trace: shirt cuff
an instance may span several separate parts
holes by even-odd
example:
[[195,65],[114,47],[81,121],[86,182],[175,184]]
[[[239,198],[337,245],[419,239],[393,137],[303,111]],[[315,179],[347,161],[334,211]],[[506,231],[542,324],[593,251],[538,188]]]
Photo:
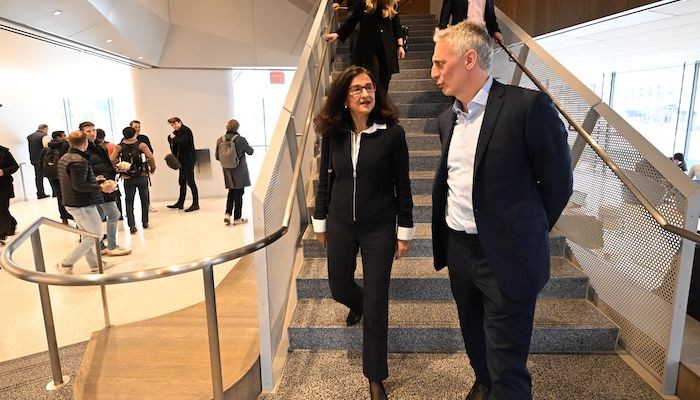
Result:
[[326,219],[315,219],[312,215],[312,219],[313,229],[315,233],[325,233],[326,231]]
[[397,230],[397,239],[400,240],[408,241],[412,240],[415,234],[415,227],[401,227],[399,226]]

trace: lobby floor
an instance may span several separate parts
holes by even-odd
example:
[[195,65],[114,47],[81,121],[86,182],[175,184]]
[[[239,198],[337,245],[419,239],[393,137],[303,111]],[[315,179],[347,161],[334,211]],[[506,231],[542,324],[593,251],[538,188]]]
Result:
[[[226,226],[223,222],[225,198],[213,198],[200,200],[200,211],[190,213],[166,209],[167,202],[152,203],[157,212],[149,214],[150,226],[147,230],[140,229],[132,236],[124,220],[119,222],[118,245],[134,250],[131,255],[120,257],[104,257],[116,265],[105,273],[132,271],[157,267],[193,260],[235,248],[253,240],[253,223]],[[203,301],[202,275],[199,271],[168,278],[135,283],[107,286],[107,294],[112,325],[120,325],[164,314]],[[46,340],[37,285],[17,279],[0,269],[0,362],[48,350]],[[50,291],[59,348],[88,340],[93,333],[103,328],[104,324],[99,287],[63,287],[51,286]],[[56,265],[78,242],[77,236],[50,228],[42,228],[41,232],[46,265],[49,272],[56,272]],[[39,216],[57,218],[56,201],[52,197],[40,200],[16,201],[11,206],[11,211],[19,223],[18,227],[20,231]],[[31,247],[28,241],[15,253],[15,260],[25,267],[33,268]],[[215,278],[217,285],[236,263],[232,262],[216,267]],[[83,257],[74,268],[74,274],[90,272]],[[250,216],[250,191],[244,197],[244,216]]]

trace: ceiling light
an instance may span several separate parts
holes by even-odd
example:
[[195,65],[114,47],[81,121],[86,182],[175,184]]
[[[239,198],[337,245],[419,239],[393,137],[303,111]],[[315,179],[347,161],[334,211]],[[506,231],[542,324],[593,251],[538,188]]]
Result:
[[108,39],[107,38],[106,43],[108,43],[108,44],[113,42],[113,40],[112,39]]
[[142,56],[139,56],[138,59],[141,60],[145,57]]
[[53,15],[58,16],[62,14],[62,11],[60,10],[55,10],[53,13]]

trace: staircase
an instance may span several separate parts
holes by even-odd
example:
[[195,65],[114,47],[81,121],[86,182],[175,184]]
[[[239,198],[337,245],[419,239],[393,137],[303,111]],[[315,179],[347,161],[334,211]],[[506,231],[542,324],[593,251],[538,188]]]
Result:
[[[406,59],[400,62],[401,72],[393,76],[390,86],[390,95],[401,111],[401,124],[407,131],[416,234],[407,257],[394,262],[390,291],[389,318],[389,379],[385,382],[391,399],[463,399],[474,378],[467,359],[446,269],[436,273],[433,267],[430,230],[432,182],[440,154],[436,118],[451,103],[439,91],[430,78],[433,30],[437,24],[433,16],[402,16],[402,23],[410,26],[409,49]],[[550,236],[551,278],[537,301],[531,351],[530,367],[533,373],[535,398],[568,399],[656,399],[660,398],[615,353],[619,329],[586,299],[588,279],[565,255],[566,238],[555,231]],[[365,379],[361,371],[362,328],[358,325],[351,327],[345,325],[346,308],[332,300],[328,286],[325,253],[309,227],[303,238],[304,263],[297,278],[298,301],[288,332],[291,351],[281,385],[276,394],[263,394],[262,399],[347,399],[368,398]],[[335,63],[335,75],[349,65],[349,51],[346,45],[339,48]],[[361,261],[355,279],[362,285]]]

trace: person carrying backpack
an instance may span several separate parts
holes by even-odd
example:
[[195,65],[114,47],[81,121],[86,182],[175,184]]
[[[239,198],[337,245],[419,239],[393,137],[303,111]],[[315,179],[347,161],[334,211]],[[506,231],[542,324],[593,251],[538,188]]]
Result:
[[134,213],[134,201],[137,188],[138,188],[141,205],[142,227],[146,230],[149,226],[149,206],[150,202],[149,185],[149,175],[155,172],[156,166],[154,159],[153,154],[145,143],[139,142],[136,138],[136,130],[130,126],[123,129],[123,139],[121,143],[116,146],[116,150],[110,157],[124,181],[124,187],[126,194],[126,210],[128,225],[132,234],[137,232]]
[[60,183],[58,173],[58,162],[62,156],[68,152],[70,146],[67,141],[67,136],[64,131],[54,131],[51,135],[52,139],[42,151],[40,157],[40,162],[45,175],[49,180],[53,193],[57,199],[59,213],[63,224],[68,224],[68,220],[74,218],[67,211],[62,203],[62,196],[60,188]]
[[251,185],[246,159],[246,154],[252,155],[254,151],[250,146],[245,138],[238,134],[238,130],[240,126],[239,121],[232,119],[227,122],[226,129],[226,134],[217,139],[216,146],[215,157],[221,164],[223,171],[225,186],[228,192],[224,221],[227,225],[231,223],[232,209],[233,211],[233,225],[246,223],[247,219],[242,217],[242,197],[244,192],[244,188]]

